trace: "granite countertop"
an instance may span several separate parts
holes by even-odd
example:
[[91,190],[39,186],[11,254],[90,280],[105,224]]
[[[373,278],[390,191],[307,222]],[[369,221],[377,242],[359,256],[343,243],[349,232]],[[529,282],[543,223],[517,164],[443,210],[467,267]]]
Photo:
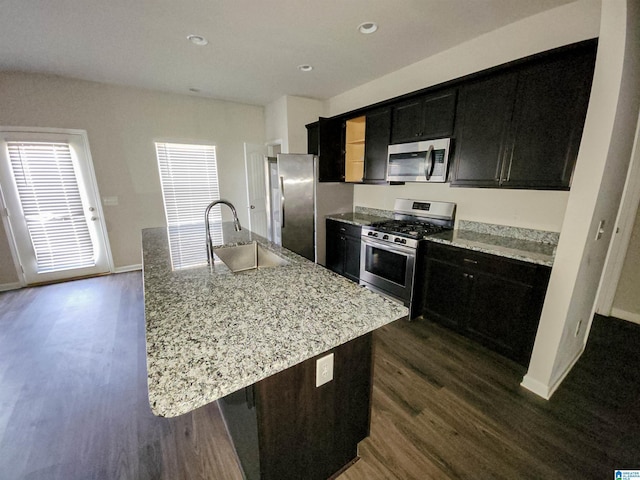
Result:
[[555,244],[501,235],[494,235],[471,230],[452,230],[425,237],[428,241],[445,244],[519,260],[552,267],[556,248]]
[[222,263],[173,270],[166,227],[142,230],[143,265],[149,399],[153,414],[169,417],[181,415],[389,323],[408,314],[407,308],[386,299],[245,229],[235,233],[232,223],[225,222],[222,227],[224,245],[249,243],[254,240],[288,260],[289,265],[248,271],[234,274]]
[[326,218],[354,225],[361,226],[367,226],[373,223],[384,221],[389,219],[388,217],[384,217],[380,216],[363,213],[355,212],[349,212],[347,213],[343,213],[327,215]]

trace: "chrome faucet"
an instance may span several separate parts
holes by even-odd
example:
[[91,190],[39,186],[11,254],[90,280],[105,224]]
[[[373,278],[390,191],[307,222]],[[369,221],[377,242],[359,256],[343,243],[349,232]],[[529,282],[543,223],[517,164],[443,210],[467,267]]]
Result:
[[241,226],[237,214],[236,210],[232,203],[228,201],[220,199],[212,202],[206,207],[205,212],[205,220],[206,240],[207,256],[208,264],[213,264],[213,248],[211,236],[210,231],[209,214],[211,209],[218,204],[224,204],[230,207],[233,215],[233,219],[234,225],[236,231],[241,231]]

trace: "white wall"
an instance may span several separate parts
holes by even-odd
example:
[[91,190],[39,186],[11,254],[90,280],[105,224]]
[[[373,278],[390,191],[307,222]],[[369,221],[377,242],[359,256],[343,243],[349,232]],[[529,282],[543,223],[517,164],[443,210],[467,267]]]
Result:
[[628,247],[626,256],[613,302],[612,316],[640,323],[640,296],[639,292],[640,280],[640,208],[636,213],[636,217]]
[[[552,394],[584,349],[594,311],[594,303],[608,248],[611,239],[629,165],[638,118],[640,102],[640,4],[637,0],[603,2],[599,46],[591,98],[568,205],[530,366],[523,385],[546,398]],[[596,235],[600,220],[605,220],[604,236],[598,241]]]
[[288,136],[287,113],[287,97],[283,96],[265,107],[265,122],[266,140],[271,144],[281,144],[281,153],[288,153]]
[[[273,102],[266,107],[266,128],[268,141],[282,140],[282,153],[307,153],[307,130],[305,125],[317,121],[319,117],[324,115],[324,105],[320,100],[294,96],[284,96]],[[326,232],[325,215],[353,211],[353,185],[341,183],[322,183],[317,185],[316,200],[316,240],[317,262],[324,265],[326,257]]]
[[271,143],[280,142],[282,146],[281,153],[307,153],[307,131],[304,125],[317,121],[319,116],[323,116],[324,106],[320,100],[294,96],[283,96],[266,106],[265,111],[266,131],[267,141]]
[[[543,51],[598,36],[599,28],[600,2],[596,0],[581,0],[525,19],[481,36],[468,42],[399,70],[330,99],[327,105],[331,116],[456,78]],[[535,191],[452,188],[447,184],[438,185],[408,184],[404,186],[355,186],[354,204],[376,208],[393,209],[393,200],[398,197],[452,201],[458,204],[457,220],[468,219],[493,223],[555,231],[560,231],[569,194],[565,192],[533,192]]]
[[[243,142],[264,144],[265,140],[264,108],[260,107],[146,90],[121,87],[44,75],[17,73],[0,73],[0,126],[55,127],[87,130],[100,196],[118,196],[119,206],[103,206],[115,268],[141,264],[140,232],[142,228],[166,225],[153,140],[160,139],[214,142],[217,147],[221,195],[236,204],[242,224],[248,224],[248,213],[245,182]],[[17,281],[4,230],[0,232],[0,285]]]

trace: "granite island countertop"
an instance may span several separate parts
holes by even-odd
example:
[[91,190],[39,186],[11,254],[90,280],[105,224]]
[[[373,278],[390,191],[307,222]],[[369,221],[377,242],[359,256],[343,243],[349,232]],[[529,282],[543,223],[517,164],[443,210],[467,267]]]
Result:
[[384,298],[245,229],[235,233],[232,223],[224,222],[223,230],[224,245],[249,243],[254,240],[288,260],[288,265],[233,274],[223,263],[173,270],[166,227],[142,230],[143,267],[149,400],[154,415],[170,417],[181,415],[369,332],[408,314],[407,308]]

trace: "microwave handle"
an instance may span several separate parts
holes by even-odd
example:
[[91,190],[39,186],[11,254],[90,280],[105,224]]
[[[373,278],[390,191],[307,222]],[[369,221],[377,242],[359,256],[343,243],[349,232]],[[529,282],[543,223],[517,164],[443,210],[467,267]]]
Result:
[[429,145],[429,149],[428,149],[426,157],[425,172],[425,176],[426,180],[429,180],[433,172],[434,166],[433,157],[433,153],[434,149],[433,145]]

